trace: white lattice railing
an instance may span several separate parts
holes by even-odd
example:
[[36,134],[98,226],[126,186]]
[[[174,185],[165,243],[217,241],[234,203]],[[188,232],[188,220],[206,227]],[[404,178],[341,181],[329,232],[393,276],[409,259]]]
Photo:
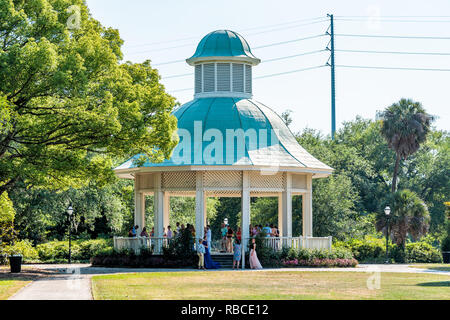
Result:
[[140,250],[144,248],[152,248],[153,252],[157,254],[162,253],[162,248],[167,247],[172,239],[165,238],[147,237],[114,237],[114,249],[119,251],[125,249],[129,250],[133,250],[136,254],[140,253]]
[[[331,250],[332,242],[332,236],[328,237],[269,237],[262,239],[265,241],[265,245],[271,248],[275,251],[279,251],[283,248],[292,248],[299,249],[297,248],[320,249]],[[129,249],[134,250],[134,252],[138,254],[142,248],[152,248],[154,254],[158,254],[162,253],[162,248],[167,247],[172,239],[151,237],[114,237],[114,248],[117,250]],[[216,241],[212,241],[211,246],[211,252],[224,252],[221,239]],[[199,242],[197,238],[196,243]]]
[[276,251],[282,250],[283,247],[292,248],[299,249],[297,248],[320,249],[331,250],[332,244],[332,236],[328,237],[268,237],[264,239],[265,245],[271,248]]

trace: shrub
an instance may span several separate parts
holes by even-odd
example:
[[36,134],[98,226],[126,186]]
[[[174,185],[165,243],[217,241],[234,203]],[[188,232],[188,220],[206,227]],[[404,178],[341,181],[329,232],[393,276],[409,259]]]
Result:
[[[94,240],[73,240],[71,246],[71,256],[74,261],[88,261],[92,257],[100,254],[104,252],[107,253],[112,253],[112,239],[96,239]],[[40,262],[58,262],[67,261],[69,254],[69,241],[52,241],[47,243],[41,244],[36,247],[39,257]]]
[[8,246],[5,249],[6,254],[9,255],[18,254],[22,255],[23,262],[33,262],[37,261],[39,257],[38,252],[34,246],[33,248],[31,241],[27,240],[23,240],[15,243],[14,245]]
[[447,231],[445,235],[442,240],[441,247],[441,249],[443,252],[450,251],[450,220],[447,220],[446,226]]
[[384,260],[385,248],[385,240],[381,238],[377,238],[372,236],[367,236],[362,239],[353,239],[346,241],[338,241],[334,243],[334,248],[345,248],[350,249],[355,259],[359,261],[365,262],[372,261],[376,261],[383,258]]
[[143,267],[150,268],[175,268],[192,267],[195,262],[191,259],[170,258],[162,256],[158,256],[152,255],[151,250],[141,250],[140,254],[135,254],[134,250],[124,250],[118,251],[114,250],[109,253],[104,252],[90,259],[92,266],[115,267],[132,267],[139,268]]
[[94,239],[96,240],[78,241],[77,242],[80,247],[79,256],[78,255],[79,260],[88,260],[92,257],[104,252],[111,253],[113,249],[113,243],[112,239]]
[[194,258],[196,255],[194,249],[194,240],[191,233],[189,229],[180,230],[180,233],[173,239],[169,243],[169,247],[163,247],[163,255],[165,260],[175,260],[177,259],[191,261],[193,262]]
[[[291,267],[300,266],[323,267],[349,267],[356,266],[358,262],[353,256],[351,250],[342,247],[338,247],[330,251],[322,249],[309,249],[301,248],[297,249],[293,248],[284,248],[279,252],[273,252],[264,260],[260,260],[262,265],[266,267],[278,267],[282,266]],[[259,252],[258,253],[258,257],[260,257]]]
[[413,243],[407,243],[405,248],[406,258],[407,262],[414,263],[438,263],[442,262],[442,256],[440,251],[428,243],[424,242],[417,242]]
[[342,259],[320,258],[315,258],[307,260],[300,260],[296,259],[292,260],[282,260],[282,266],[287,267],[299,267],[303,266],[310,267],[354,267],[358,264],[357,260],[353,258],[347,259]]

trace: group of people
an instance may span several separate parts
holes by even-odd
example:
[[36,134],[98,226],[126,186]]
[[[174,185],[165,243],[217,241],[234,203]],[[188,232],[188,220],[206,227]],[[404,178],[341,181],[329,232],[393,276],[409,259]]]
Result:
[[256,236],[260,233],[265,233],[266,237],[279,237],[280,235],[278,227],[272,224],[266,224],[264,228],[262,225],[249,226],[249,232],[251,237],[255,237]]
[[[210,241],[207,240],[207,236],[206,233],[204,239],[200,239],[197,245],[198,265],[198,269],[217,269],[221,268],[220,263],[214,261],[211,256],[210,251]],[[233,263],[232,270],[238,270],[242,256],[242,252],[241,243],[240,239],[235,239],[233,246]],[[249,258],[250,268],[253,269],[261,269],[263,268],[259,261],[256,251],[256,242],[254,238],[252,240]]]
[[[185,227],[185,225],[178,222],[176,224],[176,229],[174,230],[173,231],[170,225],[167,227],[167,231],[166,233],[166,228],[163,228],[163,237],[168,239],[172,239],[173,238],[179,234],[181,230],[187,229],[191,231],[194,238],[195,238],[195,229],[193,225],[189,224]],[[145,226],[139,234],[140,237],[154,237],[155,235],[154,227],[152,227],[151,232],[147,232],[147,228]],[[136,225],[129,230],[128,235],[130,237],[136,237],[137,235],[137,231],[139,227],[140,226]]]
[[[241,244],[242,238],[241,228],[239,227],[236,232],[230,226],[223,223],[221,226],[221,247],[224,252],[233,253],[233,270],[238,270],[242,256],[242,249]],[[207,225],[204,230],[204,238],[199,240],[196,247],[198,258],[198,269],[216,269],[221,268],[220,263],[216,262],[212,259],[210,251],[211,247],[212,234],[210,225]],[[167,228],[167,233],[164,227],[163,236],[168,239],[174,238],[184,229],[190,230],[194,239],[195,239],[195,230],[194,226],[190,224],[185,225],[178,222],[177,221],[175,230],[172,230],[170,224]],[[260,225],[253,228],[250,225],[250,235],[254,236],[263,231],[269,236],[278,236],[278,229],[272,225],[268,225],[264,228]],[[254,237],[251,242],[249,261],[251,269],[261,269],[262,267],[258,259],[256,251],[256,243]],[[154,237],[154,228],[152,228],[150,233],[147,232],[147,228],[145,226],[139,234],[140,237]],[[139,226],[135,225],[129,230],[128,237],[137,237]]]
[[236,241],[239,241],[239,243],[242,241],[241,236],[242,236],[241,229],[239,226],[236,232],[232,229],[230,225],[226,225],[222,223],[220,231],[221,231],[221,251],[230,253],[234,252],[233,247],[233,237],[235,237]]

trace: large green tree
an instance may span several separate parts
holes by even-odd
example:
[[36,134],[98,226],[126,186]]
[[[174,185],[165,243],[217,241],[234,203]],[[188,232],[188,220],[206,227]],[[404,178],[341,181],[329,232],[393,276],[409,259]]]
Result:
[[140,64],[120,63],[122,56],[121,49],[122,41],[117,30],[104,27],[90,15],[84,1],[80,0],[0,0],[0,123],[0,194],[9,189],[18,181],[23,181],[28,185],[57,189],[85,185],[92,179],[99,183],[113,180],[112,167],[116,159],[122,160],[131,155],[141,153],[154,162],[169,156],[176,143],[173,133],[176,128],[176,120],[170,113],[174,105],[174,99],[165,92],[156,69],[151,68],[149,61]]
[[409,99],[401,99],[400,101],[389,106],[382,114],[383,119],[382,124],[381,133],[388,143],[389,147],[396,153],[392,182],[392,194],[396,191],[398,171],[401,160],[405,160],[419,149],[420,145],[426,141],[427,136],[431,129],[431,124],[434,118],[426,113],[420,102],[413,101]]

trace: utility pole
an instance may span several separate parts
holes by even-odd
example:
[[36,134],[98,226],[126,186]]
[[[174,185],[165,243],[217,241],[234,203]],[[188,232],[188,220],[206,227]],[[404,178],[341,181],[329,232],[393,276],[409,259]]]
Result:
[[330,57],[327,63],[331,68],[331,131],[332,139],[335,140],[336,124],[336,118],[335,87],[335,53],[334,48],[335,50],[334,41],[334,23],[333,14],[326,14],[330,19],[330,25],[326,33],[331,37],[329,43],[327,46],[327,50],[330,50]]

